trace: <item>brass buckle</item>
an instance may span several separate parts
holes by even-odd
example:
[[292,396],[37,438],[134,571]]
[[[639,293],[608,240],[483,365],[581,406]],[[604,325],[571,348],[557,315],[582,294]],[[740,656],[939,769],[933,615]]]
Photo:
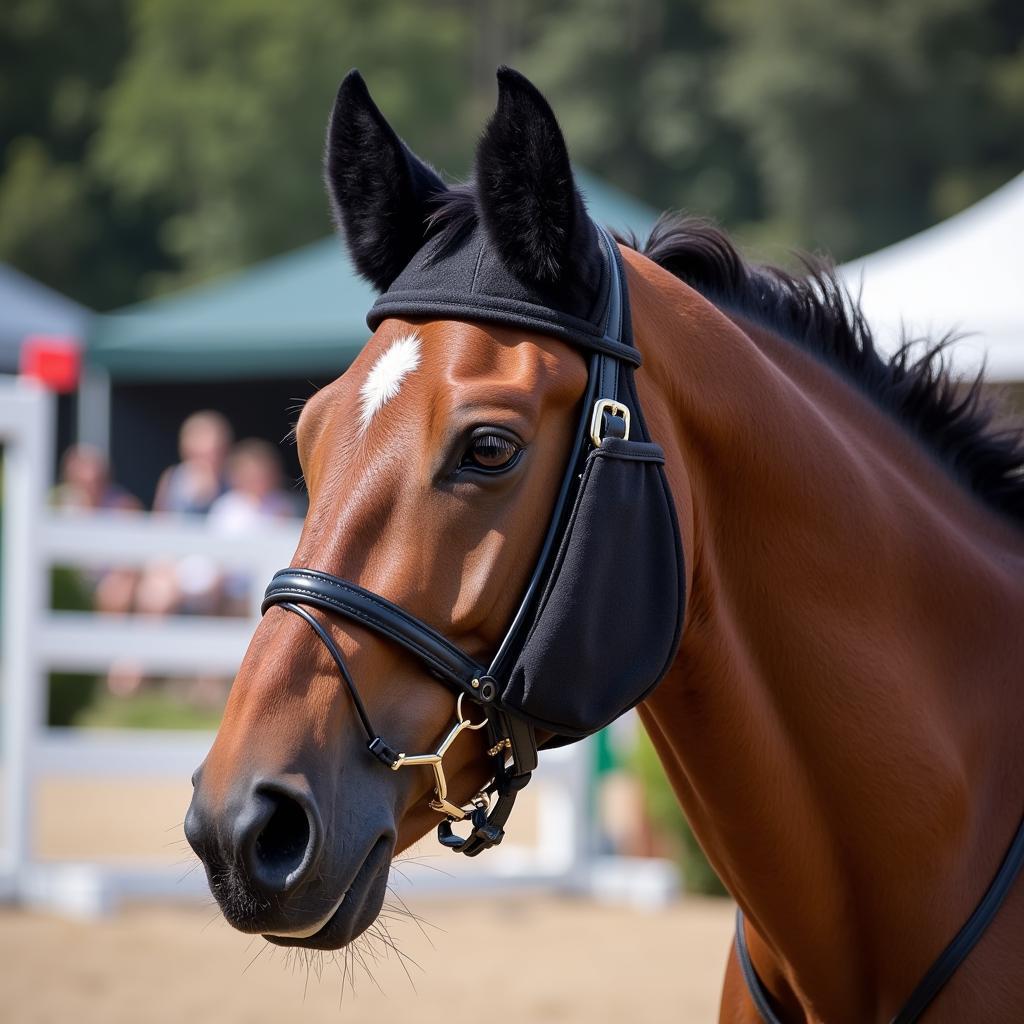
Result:
[[628,440],[630,433],[630,411],[627,407],[612,399],[603,398],[596,401],[593,410],[590,426],[590,437],[595,447],[600,447],[602,439],[603,416],[606,411],[623,419],[625,423],[625,429],[624,440]]

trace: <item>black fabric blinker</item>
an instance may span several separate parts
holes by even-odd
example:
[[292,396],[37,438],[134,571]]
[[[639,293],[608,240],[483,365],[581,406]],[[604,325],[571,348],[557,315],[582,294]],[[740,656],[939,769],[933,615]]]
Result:
[[501,705],[562,736],[581,737],[597,731],[642,700],[670,667],[679,641],[683,615],[682,557],[673,505],[664,473],[662,449],[654,443],[608,437],[587,458],[581,487],[532,628],[514,664],[501,697]]

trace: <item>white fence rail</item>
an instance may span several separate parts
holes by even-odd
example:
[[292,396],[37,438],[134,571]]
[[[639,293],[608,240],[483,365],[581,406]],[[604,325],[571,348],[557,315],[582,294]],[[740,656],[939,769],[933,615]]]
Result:
[[0,657],[2,661],[2,744],[4,792],[0,891],[14,895],[31,856],[30,824],[26,806],[31,788],[32,736],[26,725],[39,720],[41,695],[33,686],[38,677],[38,662],[30,639],[43,607],[43,581],[37,567],[39,517],[45,505],[47,477],[46,468],[51,452],[53,415],[50,401],[36,390],[4,384],[0,396],[0,441],[3,445],[3,518],[0,542],[4,568],[0,582]]
[[[103,673],[116,661],[128,661],[147,674],[235,674],[258,617],[262,585],[276,569],[289,563],[298,535],[298,527],[284,524],[255,536],[225,536],[208,530],[204,522],[146,514],[59,514],[46,507],[52,412],[50,397],[28,385],[0,380],[0,442],[4,446],[2,694],[4,822],[0,893],[74,913],[98,912],[125,898],[203,895],[207,891],[200,871],[181,881],[181,870],[93,863],[41,862],[36,853],[34,816],[38,783],[47,777],[188,778],[210,747],[211,735],[178,731],[53,729],[46,726],[46,694],[50,671]],[[470,865],[452,862],[453,874],[404,868],[416,875],[416,891],[453,886],[537,885],[614,890],[625,887],[627,897],[659,900],[672,890],[673,880],[662,864],[593,857],[587,744],[547,754],[537,779],[537,843],[527,848],[509,844]],[[199,556],[253,580],[247,618],[116,616],[50,611],[46,583],[52,565],[86,567],[141,566],[155,559]]]

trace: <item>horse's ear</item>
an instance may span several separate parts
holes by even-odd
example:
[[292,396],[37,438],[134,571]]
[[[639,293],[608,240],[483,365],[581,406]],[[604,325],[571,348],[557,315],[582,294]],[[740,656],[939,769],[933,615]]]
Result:
[[490,239],[497,248],[506,266],[520,279],[548,286],[560,283],[572,269],[575,260],[592,246],[592,226],[575,186],[567,148],[552,109],[538,90],[522,74],[503,66],[497,72],[499,91],[497,108],[479,142],[476,158],[476,178],[481,216]]
[[352,260],[358,272],[379,290],[386,289],[410,261],[425,240],[430,200],[447,190],[437,173],[409,150],[376,107],[358,70],[351,70],[340,85],[328,127],[325,157],[325,181],[335,219],[343,231]]

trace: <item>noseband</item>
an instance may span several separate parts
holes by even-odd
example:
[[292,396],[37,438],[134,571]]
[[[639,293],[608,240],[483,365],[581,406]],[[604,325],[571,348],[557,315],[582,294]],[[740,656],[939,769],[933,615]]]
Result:
[[[573,741],[606,725],[604,711],[591,723],[552,721],[553,711],[529,712],[538,699],[530,691],[531,646],[544,631],[539,612],[558,603],[552,596],[560,570],[585,539],[578,538],[584,489],[602,490],[601,482],[599,461],[615,464],[615,472],[645,473],[654,468],[662,481],[660,449],[647,441],[632,381],[632,370],[641,360],[632,342],[624,274],[618,249],[606,231],[597,228],[605,262],[602,331],[591,339],[574,334],[572,340],[590,349],[588,384],[571,451],[541,551],[513,620],[489,665],[479,664],[432,627],[398,605],[350,581],[310,568],[289,568],[276,573],[266,591],[262,611],[276,605],[303,618],[327,648],[349,692],[371,754],[392,770],[413,766],[431,767],[435,775],[435,795],[429,806],[445,816],[437,830],[441,844],[471,857],[500,842],[517,794],[528,782],[538,762],[537,727],[554,734],[553,744]],[[344,617],[385,637],[417,657],[431,675],[456,693],[455,723],[433,753],[410,755],[399,751],[375,729],[343,657],[328,631],[308,610],[308,606]],[[461,733],[486,728],[492,779],[463,807],[450,801],[443,765],[444,756]],[[682,616],[679,572],[667,581],[673,590],[674,632],[666,645],[674,656]],[[640,688],[612,701],[613,718],[642,698],[663,672],[659,671]],[[510,322],[507,313],[469,304],[465,312],[500,322]],[[659,496],[665,505],[679,555],[678,535],[666,483]],[[469,819],[472,829],[465,839],[453,833],[452,823]],[[556,678],[544,685],[559,687],[574,686],[576,678]],[[466,704],[482,709],[482,716],[472,721],[463,710]],[[386,292],[377,305],[387,307],[396,300]],[[518,699],[511,691],[525,677]],[[632,490],[633,475],[624,489]]]

